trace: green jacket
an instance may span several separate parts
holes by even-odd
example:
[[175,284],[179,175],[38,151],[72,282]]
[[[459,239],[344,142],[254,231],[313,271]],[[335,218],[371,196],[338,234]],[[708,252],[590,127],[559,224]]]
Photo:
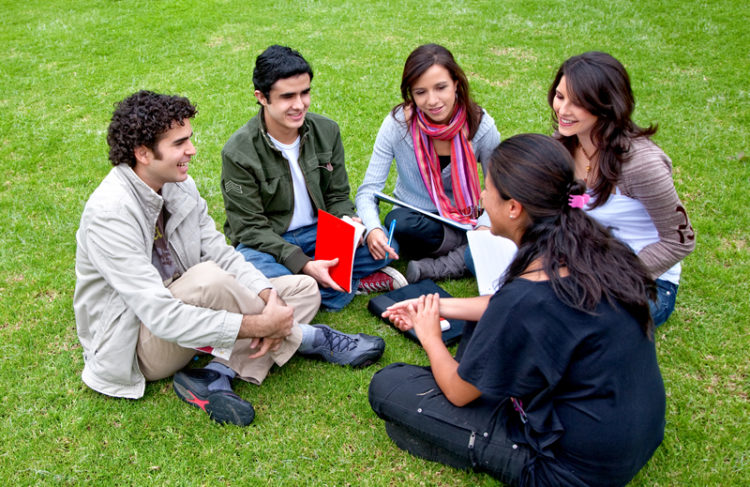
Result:
[[[301,248],[284,240],[281,236],[288,228],[294,208],[294,196],[291,173],[288,161],[267,136],[262,108],[260,112],[232,135],[222,150],[222,171],[221,186],[226,212],[225,233],[235,247],[241,243],[251,248],[274,256],[278,262],[297,274],[311,258],[304,254]],[[300,131],[300,151],[299,162],[314,209],[322,209],[339,217],[355,214],[354,206],[349,197],[350,191],[339,127],[333,120],[309,112]]]

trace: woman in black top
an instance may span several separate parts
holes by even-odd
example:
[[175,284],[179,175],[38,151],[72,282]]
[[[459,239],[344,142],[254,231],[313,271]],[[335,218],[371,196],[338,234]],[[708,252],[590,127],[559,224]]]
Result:
[[[435,294],[395,305],[383,313],[402,330],[413,328],[428,355],[431,368],[394,363],[375,374],[370,386],[370,402],[376,413],[386,421],[386,431],[398,446],[418,456],[457,467],[483,470],[511,485],[625,485],[646,463],[664,438],[665,390],[656,359],[647,297],[654,295],[654,283],[635,255],[583,212],[585,182],[575,179],[572,157],[560,143],[547,136],[528,134],[506,139],[493,153],[482,199],[490,216],[492,233],[513,239],[520,249],[503,278],[503,285],[494,296],[462,299],[441,299]],[[439,317],[478,320],[476,327],[466,331],[456,360],[441,341]]]

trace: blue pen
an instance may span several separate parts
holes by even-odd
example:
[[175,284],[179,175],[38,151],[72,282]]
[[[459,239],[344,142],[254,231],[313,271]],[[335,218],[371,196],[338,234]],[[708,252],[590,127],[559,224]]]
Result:
[[[389,234],[387,244],[390,247],[392,243],[395,229],[396,225],[396,219],[392,219],[389,230]],[[385,255],[385,259],[388,259],[388,252],[386,252]]]

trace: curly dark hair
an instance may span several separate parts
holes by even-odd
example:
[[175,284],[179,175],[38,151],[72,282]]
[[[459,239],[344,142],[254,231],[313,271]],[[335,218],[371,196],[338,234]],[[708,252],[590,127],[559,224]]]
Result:
[[197,114],[197,110],[187,98],[173,95],[158,94],[150,91],[141,90],[115,104],[115,109],[108,130],[107,141],[110,147],[109,158],[113,165],[127,163],[131,167],[135,167],[136,161],[134,153],[134,149],[142,145],[152,150],[160,157],[155,148],[162,135],[170,129],[174,123],[184,124],[184,120],[192,118]]

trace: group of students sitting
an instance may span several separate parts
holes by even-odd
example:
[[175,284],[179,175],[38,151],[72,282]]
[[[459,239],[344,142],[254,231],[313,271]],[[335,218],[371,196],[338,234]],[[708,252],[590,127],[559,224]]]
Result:
[[[385,343],[376,336],[343,334],[324,325],[308,325],[320,305],[338,310],[354,298],[331,280],[329,270],[337,261],[314,260],[317,209],[361,219],[366,228],[365,243],[356,251],[354,277],[362,290],[390,289],[421,280],[464,276],[471,258],[464,233],[409,208],[395,207],[381,221],[376,192],[383,191],[394,160],[398,174],[393,196],[421,210],[511,239],[519,248],[494,295],[455,299],[429,295],[395,304],[383,314],[403,331],[413,329],[428,356],[430,367],[393,363],[373,375],[368,399],[395,444],[415,455],[461,468],[476,468],[512,485],[624,485],[644,466],[664,438],[665,396],[652,333],[674,310],[682,260],[695,246],[695,234],[672,181],[670,160],[650,138],[656,127],[641,128],[630,119],[635,105],[627,71],[606,52],[586,52],[562,63],[547,93],[553,121],[552,135],[522,134],[502,140],[491,116],[473,101],[466,76],[447,48],[430,43],[417,48],[406,58],[401,85],[402,100],[385,118],[378,133],[367,172],[352,204],[338,125],[308,111],[313,70],[297,51],[273,45],[257,58],[253,81],[260,112],[233,135],[222,150],[222,189],[227,217],[224,231],[237,251],[223,241],[186,171],[194,151],[189,120],[196,112],[186,99],[171,97],[151,132],[118,145],[124,125],[145,110],[132,100],[119,104],[108,135],[114,169],[87,204],[78,233],[76,315],[85,361],[83,380],[99,393],[141,398],[145,381],[174,376],[176,394],[221,422],[248,425],[255,415],[251,405],[232,393],[229,381],[236,376],[260,384],[274,363],[282,366],[295,352],[350,366],[370,365],[381,357]],[[469,320],[455,358],[441,339],[440,318]],[[199,347],[231,350],[202,369],[184,368]],[[398,258],[409,259],[405,278],[387,264]],[[127,156],[112,156],[119,145]],[[397,222],[391,238],[385,229]],[[481,162],[484,188],[477,168]]]

